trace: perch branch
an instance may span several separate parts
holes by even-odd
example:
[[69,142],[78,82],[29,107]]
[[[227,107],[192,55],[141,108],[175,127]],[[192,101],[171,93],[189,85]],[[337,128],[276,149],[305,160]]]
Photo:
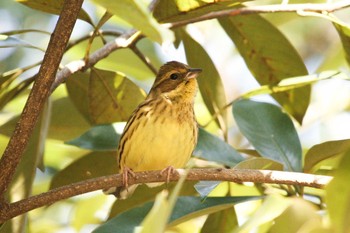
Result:
[[23,111],[10,140],[0,161],[0,197],[3,202],[3,197],[10,183],[23,154],[38,118],[43,107],[50,93],[50,87],[55,79],[55,75],[72,31],[82,4],[83,0],[64,1],[62,10],[56,26],[51,38],[41,66]]
[[[219,169],[215,168],[211,169],[191,169],[188,174],[186,179],[190,181],[198,181],[202,180],[209,181],[227,181],[240,183],[244,182],[265,183],[295,185],[306,186],[317,188],[322,188],[329,183],[332,177],[328,176],[316,175],[301,173],[279,171],[263,170],[237,169]],[[38,195],[30,197],[26,199],[9,204],[0,210],[0,223],[34,209],[51,204],[64,199],[78,195],[102,189],[106,189],[112,187],[117,187],[122,185],[122,176],[119,174],[86,180],[60,187]],[[147,171],[143,172],[137,172],[135,177],[130,177],[128,183],[131,184],[160,182],[164,182],[167,180],[167,176],[162,176],[160,171]],[[178,173],[171,176],[169,181],[174,182],[179,180],[180,176],[179,174],[184,174],[184,169],[177,169]]]

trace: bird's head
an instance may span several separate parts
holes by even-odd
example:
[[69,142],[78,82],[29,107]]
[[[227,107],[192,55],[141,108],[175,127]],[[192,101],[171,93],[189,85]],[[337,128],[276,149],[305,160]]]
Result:
[[197,82],[196,78],[202,70],[197,68],[192,68],[185,64],[176,61],[172,61],[163,65],[160,69],[158,73],[149,95],[150,98],[155,98],[158,96],[163,96],[169,99],[174,101],[178,101],[193,102],[197,89]]

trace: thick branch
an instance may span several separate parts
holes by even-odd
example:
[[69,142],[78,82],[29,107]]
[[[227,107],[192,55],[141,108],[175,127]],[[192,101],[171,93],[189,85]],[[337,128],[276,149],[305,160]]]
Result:
[[[243,182],[265,183],[295,185],[306,186],[318,188],[322,188],[329,183],[332,177],[326,176],[290,172],[263,170],[233,169],[191,169],[187,176],[187,180],[194,181],[206,180],[207,181],[227,181],[240,183]],[[107,188],[121,186],[122,184],[122,178],[120,174],[96,178],[60,187],[39,195],[35,196],[16,202],[10,204],[4,208],[0,209],[0,223],[19,215],[40,207],[54,203],[60,200],[85,193]],[[168,177],[161,175],[160,171],[147,171],[145,172],[137,172],[135,177],[129,177],[128,183],[131,184],[161,182],[165,182]],[[178,181],[180,174],[185,174],[183,169],[176,169],[179,173],[171,176],[169,181]]]
[[72,31],[82,4],[84,0],[66,0],[63,5],[62,12],[52,35],[40,69],[19,121],[3,155],[0,162],[0,197],[2,198],[10,183],[15,172],[17,166],[21,159],[25,149],[41,111],[50,93],[50,87],[55,79],[55,75]]
[[334,2],[336,3],[313,4],[307,3],[309,4],[279,4],[273,5],[253,6],[249,6],[241,8],[232,9],[213,12],[186,20],[174,22],[169,24],[171,28],[180,27],[189,24],[207,20],[223,17],[231,16],[252,14],[267,13],[290,12],[313,12],[320,13],[325,12],[330,13],[339,10],[343,9],[350,6],[350,0],[343,0],[345,1]]

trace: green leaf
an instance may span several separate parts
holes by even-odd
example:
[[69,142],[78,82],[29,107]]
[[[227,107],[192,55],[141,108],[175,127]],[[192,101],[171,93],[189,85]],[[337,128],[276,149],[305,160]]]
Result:
[[88,129],[90,128],[90,124],[86,121],[76,109],[72,103],[69,98],[65,97],[53,101],[52,106],[52,116],[50,124],[49,133],[49,138],[65,141],[76,137],[80,135]]
[[217,11],[226,10],[234,8],[240,5],[245,0],[241,1],[233,0],[229,1],[225,1],[205,0],[206,1],[198,0],[185,0],[187,1],[179,0],[181,1],[175,0],[161,0],[163,1],[158,1],[156,6],[154,10],[154,14],[155,18],[157,18],[159,22],[166,23],[176,22],[186,20],[192,19],[203,15]]
[[292,121],[287,114],[283,113],[280,108],[272,104],[252,101],[250,100],[243,99],[235,102],[233,105],[233,111],[234,117],[240,130],[262,156],[275,160],[283,164],[285,170],[301,172],[301,160],[302,154],[300,142]]
[[[21,200],[27,198],[32,195],[32,188],[35,176],[35,172],[38,165],[42,159],[44,153],[46,134],[47,136],[47,128],[48,120],[50,117],[50,109],[47,105],[43,110],[32,134],[26,149],[20,162],[16,168],[16,171],[12,181],[5,195],[6,200],[13,202]],[[7,221],[1,228],[1,232],[25,232],[26,223],[27,219],[27,214],[25,214]],[[6,123],[7,127],[12,127],[11,131],[15,130],[14,129],[14,125],[7,125]]]
[[100,209],[101,210],[106,203],[107,196],[103,195],[95,195],[97,196],[87,197],[74,203],[74,209],[73,214],[74,214],[71,218],[71,225],[75,228],[77,232],[82,231],[83,231],[82,228],[88,224],[98,224],[101,222],[100,218],[97,213]]
[[350,28],[347,24],[339,22],[333,22],[333,24],[339,35],[343,46],[344,52],[345,50],[345,55],[347,63],[350,65]]
[[87,121],[91,122],[89,108],[89,99],[88,95],[89,91],[89,77],[90,77],[89,73],[85,72],[76,72],[67,79],[65,84],[67,89],[68,95],[70,99],[73,103],[74,105],[81,114]]
[[291,200],[278,195],[270,195],[265,199],[263,203],[255,213],[240,227],[233,232],[236,233],[246,233],[251,232],[252,229],[266,223],[272,223],[273,220],[280,215],[292,204]]
[[344,154],[338,169],[335,173],[334,177],[331,182],[327,185],[326,190],[326,198],[325,198],[328,209],[331,222],[331,225],[333,232],[338,233],[346,232],[350,232],[350,211],[349,207],[350,199],[350,187],[349,183],[350,175],[350,150],[349,150]]
[[315,145],[311,148],[308,151],[305,156],[304,163],[304,172],[308,173],[312,171],[315,166],[320,162],[324,160],[344,153],[350,149],[350,139],[345,139],[347,140],[328,141],[320,144]]
[[[235,44],[253,75],[260,84],[265,85],[273,85],[288,77],[302,76],[308,74],[307,70],[302,60],[295,49],[279,30],[266,20],[258,15],[245,15],[218,19],[221,25]],[[310,101],[310,86],[300,88],[291,90],[287,92],[278,93],[272,95],[283,107],[289,113],[300,123],[301,123]]]
[[233,208],[228,208],[215,213],[209,215],[206,220],[204,224],[200,233],[211,233],[215,232],[226,233],[230,233],[238,226],[238,222],[235,209]]
[[[274,220],[274,224],[272,226],[269,230],[269,233],[278,233],[282,232],[284,233],[307,232],[320,232],[318,231],[312,231],[312,229],[307,230],[309,225],[315,227],[315,225],[322,226],[321,216],[317,213],[318,209],[312,204],[301,198],[296,198],[290,198],[293,204],[288,207],[283,213]],[[294,224],[290,224],[292,220]],[[309,224],[312,222],[314,224]]]
[[208,197],[208,196],[211,192],[212,191],[222,182],[220,181],[199,181],[199,182],[194,185],[196,186],[194,186],[196,190],[203,199]]
[[[143,204],[150,201],[153,201],[156,195],[164,189],[168,189],[170,193],[174,189],[177,183],[173,183],[165,184],[164,185],[151,188],[146,185],[142,185],[138,186],[132,196],[124,200],[117,200],[113,205],[110,212],[110,217],[113,217]],[[182,196],[189,196],[189,195],[193,196],[197,193],[194,187],[196,181],[186,181],[183,185],[179,195]]]
[[199,135],[198,142],[193,154],[197,157],[203,158],[209,161],[213,161],[221,163],[232,167],[243,160],[243,157],[231,146],[219,138],[209,133],[203,129],[199,127]]
[[[63,6],[64,0],[15,0],[18,2],[24,5],[33,9],[48,13],[53,14],[59,15]],[[82,9],[81,9],[79,13],[78,18],[92,25],[93,25],[92,21],[87,13]]]
[[203,49],[201,45],[194,40],[184,31],[178,31],[183,41],[185,49],[186,55],[187,60],[190,66],[203,69],[202,74],[197,79],[200,91],[203,99],[209,111],[212,115],[216,115],[218,112],[217,122],[220,127],[224,132],[225,135],[227,131],[227,122],[228,118],[227,111],[225,107],[226,103],[225,93],[222,81],[218,72],[207,52]]
[[[11,89],[7,89],[0,91],[0,110],[4,108],[8,103],[20,94],[24,92],[23,91],[27,89],[28,86],[32,83],[34,79],[33,78],[29,78],[20,83],[16,85],[12,88]],[[12,81],[8,79],[8,81],[12,82]]]
[[[209,197],[202,203],[201,198],[197,197],[178,197],[176,204],[169,221],[169,227],[180,223],[188,220],[192,218],[215,212],[232,207],[233,204],[244,202],[257,199],[257,197]],[[128,232],[133,232],[134,228],[139,225],[144,218],[153,206],[153,202],[148,202],[142,206],[134,208],[119,215],[111,219],[104,224],[95,229],[93,232],[96,233],[118,232],[119,233]]]
[[106,124],[121,121],[126,121],[139,104],[144,100],[145,96],[144,91],[120,73],[102,70],[94,68],[91,71],[88,95],[89,97],[89,104],[90,116],[93,123],[98,124]]
[[276,85],[264,85],[258,88],[248,92],[242,95],[243,98],[250,98],[257,95],[267,94],[271,94],[275,93],[284,92],[298,88],[300,88],[317,82],[329,79],[338,78],[346,80],[349,80],[349,77],[344,73],[337,71],[325,71],[318,74],[303,76],[287,78],[282,80]]
[[117,150],[120,138],[121,135],[117,134],[113,126],[111,125],[98,125],[91,128],[79,137],[69,141],[65,142],[67,144],[90,150],[99,151],[115,151]]
[[50,189],[56,188],[76,182],[107,175],[116,174],[118,169],[117,161],[115,152],[92,152],[75,161],[59,172],[53,177],[50,185]]
[[252,159],[248,159],[241,162],[234,167],[236,169],[256,169],[275,170],[283,170],[283,165],[280,163],[270,159],[264,158],[250,158]]
[[149,38],[161,44],[166,41],[171,42],[175,39],[172,31],[161,25],[153,18],[151,14],[148,10],[146,4],[142,1],[118,0],[119,1],[99,0],[95,0],[96,3],[102,6],[106,9],[111,13],[117,16],[126,21],[139,30]]

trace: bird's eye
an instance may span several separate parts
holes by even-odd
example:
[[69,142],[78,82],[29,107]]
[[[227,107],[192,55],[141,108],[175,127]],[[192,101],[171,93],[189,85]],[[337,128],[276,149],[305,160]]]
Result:
[[170,75],[170,79],[174,80],[178,79],[179,75],[176,73],[174,73]]

